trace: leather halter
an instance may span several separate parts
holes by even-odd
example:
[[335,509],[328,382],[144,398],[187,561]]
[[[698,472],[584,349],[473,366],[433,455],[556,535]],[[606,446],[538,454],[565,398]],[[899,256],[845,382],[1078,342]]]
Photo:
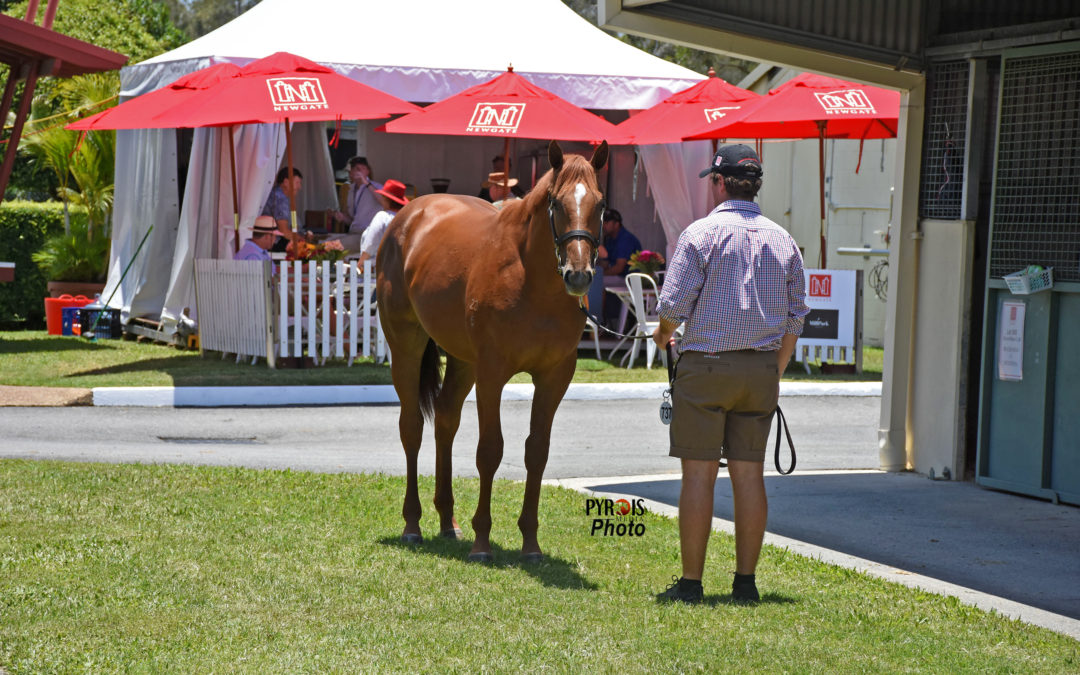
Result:
[[573,239],[584,239],[592,245],[591,265],[595,268],[598,258],[600,242],[590,231],[583,229],[574,229],[559,235],[556,230],[554,219],[556,200],[554,196],[549,193],[549,206],[548,210],[549,222],[552,231],[557,265],[556,270],[561,276],[567,263],[560,251],[565,250],[564,246]]

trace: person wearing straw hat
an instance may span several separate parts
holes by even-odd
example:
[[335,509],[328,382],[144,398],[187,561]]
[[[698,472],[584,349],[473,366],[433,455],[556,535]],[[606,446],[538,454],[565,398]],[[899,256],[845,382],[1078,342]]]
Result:
[[[506,173],[508,170],[504,159],[502,155],[496,155],[492,160],[491,174],[499,174]],[[489,181],[482,184],[481,190],[477,194],[478,197],[487,201],[491,202],[495,201],[492,197],[489,190],[490,176],[489,174]],[[511,192],[518,197],[524,197],[525,191],[517,185],[516,179],[511,187]]]
[[233,257],[233,260],[265,261],[272,260],[269,252],[279,235],[278,226],[273,217],[268,215],[260,215],[256,219],[252,229],[252,235],[237,252]]
[[406,205],[410,201],[405,195],[406,187],[402,182],[391,179],[385,182],[382,187],[374,192],[384,209],[377,213],[363,233],[360,248],[361,254],[358,264],[363,265],[364,261],[375,258],[388,226],[402,206]]
[[508,178],[504,172],[494,172],[489,174],[488,179],[481,185],[487,190],[493,205],[497,208],[501,209],[505,202],[520,199],[520,197],[513,193],[513,188],[518,184],[518,180],[514,178]]
[[652,338],[662,350],[667,347],[678,324],[685,323],[671,395],[670,456],[680,458],[682,473],[679,507],[680,543],[683,575],[656,598],[693,604],[703,601],[702,575],[712,522],[714,486],[721,458],[726,461],[733,494],[735,530],[735,570],[731,595],[733,601],[753,603],[759,600],[755,575],[767,519],[767,499],[763,477],[764,458],[772,418],[777,406],[780,379],[793,352],[807,312],[802,254],[789,232],[764,216],[754,200],[762,184],[763,169],[757,153],[745,144],[719,147],[710,166],[699,175],[709,178],[718,207],[683,230],[670,261],[656,309],[661,321]]

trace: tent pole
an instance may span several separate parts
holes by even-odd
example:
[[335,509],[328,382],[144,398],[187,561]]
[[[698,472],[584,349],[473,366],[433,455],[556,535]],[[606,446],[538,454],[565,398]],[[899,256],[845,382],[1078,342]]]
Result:
[[509,188],[508,184],[510,168],[510,139],[508,135],[504,140],[503,158],[504,160],[504,172],[503,187],[508,190]]
[[826,121],[820,120],[816,122],[819,130],[819,168],[820,190],[820,243],[819,264],[822,269],[827,268],[826,233],[825,186],[825,151]]
[[235,153],[233,133],[234,133],[234,126],[229,126],[227,130],[229,141],[231,181],[233,204],[234,226],[234,253],[239,252],[239,212],[237,182]]
[[296,233],[298,230],[296,209],[295,202],[295,191],[293,188],[293,161],[290,120],[287,116],[285,120],[287,167],[287,176],[290,189],[288,195],[290,207],[290,217],[292,232]]

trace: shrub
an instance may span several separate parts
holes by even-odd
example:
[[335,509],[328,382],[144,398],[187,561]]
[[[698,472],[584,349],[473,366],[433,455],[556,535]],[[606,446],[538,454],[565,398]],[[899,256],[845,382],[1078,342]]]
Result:
[[108,262],[109,238],[100,227],[92,230],[88,223],[71,223],[70,233],[62,233],[50,237],[41,249],[32,255],[32,259],[42,270],[49,281],[88,282],[105,282]]
[[[26,202],[2,202],[0,206],[0,261],[16,263],[15,281],[7,283],[0,283],[0,325],[10,328],[41,328],[44,324],[44,306],[43,299],[47,296],[46,275],[32,259],[32,255],[43,247],[48,238],[63,233],[63,212],[61,204],[53,202],[40,203]],[[72,224],[85,228],[86,216],[84,211],[73,209],[71,215]]]

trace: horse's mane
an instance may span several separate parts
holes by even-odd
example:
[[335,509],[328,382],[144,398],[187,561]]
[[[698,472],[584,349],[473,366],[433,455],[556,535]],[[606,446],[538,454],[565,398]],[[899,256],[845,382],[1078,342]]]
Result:
[[591,163],[581,155],[569,154],[564,156],[564,163],[556,180],[553,170],[549,169],[537,182],[535,186],[520,200],[515,200],[505,203],[498,217],[500,223],[509,222],[524,223],[532,213],[539,209],[546,209],[548,197],[554,187],[558,187],[568,182],[595,182],[595,174]]

